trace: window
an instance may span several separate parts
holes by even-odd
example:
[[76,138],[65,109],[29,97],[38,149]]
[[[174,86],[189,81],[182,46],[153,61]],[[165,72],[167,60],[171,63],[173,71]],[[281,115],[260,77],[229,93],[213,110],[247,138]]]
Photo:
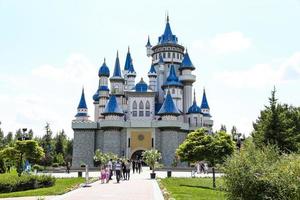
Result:
[[175,58],[175,53],[173,51],[173,56],[171,57]]
[[130,144],[131,140],[130,142],[130,138],[128,138],[128,147],[129,149],[131,145]]
[[114,93],[119,93],[119,89],[118,85],[115,85],[114,88]]
[[196,128],[198,124],[197,121],[197,117],[194,117],[195,121],[195,122]]
[[148,100],[146,103],[146,116],[149,117],[150,115],[150,104]]
[[163,54],[163,58],[167,57],[166,56],[165,51]]
[[142,117],[144,116],[144,105],[142,101],[140,101],[139,106],[139,116]]
[[168,52],[168,58],[170,58],[170,52]]
[[177,54],[177,59],[179,59],[179,54],[177,52],[176,56]]
[[132,109],[133,107],[133,117],[137,117],[137,104],[135,100],[133,103]]
[[175,89],[173,88],[172,90],[172,94],[175,94]]

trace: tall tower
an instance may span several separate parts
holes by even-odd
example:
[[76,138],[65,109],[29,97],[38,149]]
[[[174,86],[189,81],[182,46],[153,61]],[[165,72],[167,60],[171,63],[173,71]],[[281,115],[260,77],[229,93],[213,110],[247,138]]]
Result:
[[[178,44],[178,38],[172,32],[169,20],[169,16],[167,16],[166,21],[165,29],[163,34],[158,38],[158,42],[157,45],[154,45],[151,50],[152,50],[151,54],[153,62],[157,70],[158,79],[157,83],[158,99],[159,103],[163,104],[164,98],[164,93],[161,87],[165,82],[168,76],[171,64],[174,65],[175,71],[178,76],[180,74],[179,73],[178,69],[181,63],[183,57],[184,51],[184,47]],[[162,63],[162,59],[163,61],[163,66]]]
[[180,66],[179,69],[181,75],[179,77],[180,80],[183,84],[183,111],[185,114],[187,113],[189,108],[192,104],[192,86],[196,79],[195,75],[192,74],[192,71],[196,69],[195,68],[192,63],[191,61],[188,53],[186,49],[186,54],[185,52],[184,57]]
[[203,93],[201,107],[201,112],[202,112],[204,116],[210,116],[210,107],[209,107],[206,95],[205,89],[203,89]]
[[149,35],[148,38],[147,43],[145,47],[146,47],[147,56],[150,57],[152,53],[152,48],[151,50],[152,46],[152,44],[151,46]]
[[89,117],[88,114],[88,110],[85,99],[84,89],[82,89],[82,92],[79,104],[77,108],[77,114],[75,115],[76,119],[76,120],[81,121],[87,121]]
[[152,63],[149,71],[148,73],[149,83],[149,85],[150,89],[154,91],[154,92],[157,91],[157,73],[153,64]]
[[130,48],[128,46],[128,51],[126,57],[124,68],[123,72],[124,78],[124,89],[127,90],[128,90],[128,76],[127,78],[128,71],[130,68],[130,66],[132,62],[132,60],[130,52]]
[[127,74],[127,89],[130,90],[134,88],[135,84],[136,73],[132,62],[132,58],[131,61]]
[[104,58],[104,61],[98,72],[99,80],[98,88],[96,92],[93,96],[95,110],[94,115],[94,121],[97,121],[104,118],[102,114],[104,110],[106,103],[109,97],[108,79],[110,75],[110,72],[105,60]]

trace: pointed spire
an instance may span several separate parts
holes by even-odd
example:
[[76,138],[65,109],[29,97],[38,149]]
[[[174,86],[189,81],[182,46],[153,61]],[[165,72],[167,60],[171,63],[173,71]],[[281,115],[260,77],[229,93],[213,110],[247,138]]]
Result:
[[196,104],[196,99],[195,88],[194,91],[194,101]]
[[124,68],[124,70],[129,70],[130,68],[130,67],[132,60],[130,52],[130,49],[128,45],[128,51],[126,57]]
[[117,57],[116,58],[114,70],[113,77],[122,77],[121,72],[119,59],[118,52],[117,50]]
[[161,107],[158,113],[158,115],[173,115],[177,116],[181,114],[180,113],[176,105],[175,105],[169,90],[168,91],[168,92],[162,106]]
[[107,65],[106,64],[106,60],[105,57],[103,63],[98,72],[98,75],[99,77],[104,76],[109,77],[110,75],[110,71]]
[[195,68],[192,63],[187,50],[186,48],[186,53],[185,53],[181,64],[179,68],[179,70],[187,69],[194,70]]
[[150,38],[148,34],[148,38],[147,42],[146,47],[151,48],[152,46],[150,42]]
[[82,92],[81,97],[79,104],[77,108],[80,109],[87,109],[87,107],[85,99],[84,88],[82,88]]
[[178,40],[175,34],[174,36],[173,33],[172,33],[169,21],[169,15],[167,15],[166,24],[165,29],[163,35],[162,34],[159,38],[159,42],[157,43],[161,44],[168,43],[173,43],[177,44]]
[[105,109],[103,113],[101,114],[106,115],[113,114],[120,115],[124,115],[123,111],[120,107],[117,101],[115,96],[113,94],[109,99],[105,107]]
[[171,65],[170,71],[166,81],[164,84],[163,86],[162,84],[162,88],[165,88],[171,86],[176,86],[181,87],[183,86],[176,74],[175,70],[174,65]]
[[131,58],[130,68],[129,66],[128,72],[131,73],[136,73],[133,65],[132,59]]
[[188,109],[188,114],[192,113],[197,114],[197,113],[201,113],[201,109],[198,105],[197,107],[196,99],[195,88],[194,90],[194,98],[192,106]]
[[148,73],[148,77],[149,75],[153,75],[157,74],[157,73],[153,64],[152,62],[150,69]]
[[205,88],[203,90],[203,94],[201,106],[201,109],[210,109],[208,103],[206,95]]

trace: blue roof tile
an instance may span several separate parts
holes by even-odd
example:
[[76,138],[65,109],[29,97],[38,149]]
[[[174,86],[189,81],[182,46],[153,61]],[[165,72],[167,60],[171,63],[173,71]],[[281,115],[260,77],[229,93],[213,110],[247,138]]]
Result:
[[179,68],[179,70],[188,69],[194,70],[195,68],[192,63],[189,56],[188,52],[186,50],[186,54],[185,52],[184,57],[181,64]]
[[136,92],[147,92],[148,88],[148,86],[144,81],[142,77],[140,82],[136,84],[135,89]]
[[124,68],[124,70],[129,70],[130,68],[130,66],[132,62],[132,60],[129,47],[128,46],[128,51],[126,57]]
[[204,88],[203,93],[202,101],[201,105],[201,109],[210,109],[208,103],[206,96],[206,93]]
[[103,113],[103,115],[113,114],[122,115],[124,114],[122,110],[118,104],[115,96],[113,94],[109,99],[105,107],[105,109]]
[[99,77],[104,76],[109,77],[110,76],[110,72],[109,69],[106,64],[105,59],[104,60],[104,61],[102,65],[99,70],[98,75]]
[[162,44],[169,43],[177,44],[178,40],[176,36],[177,35],[173,35],[171,29],[169,21],[169,16],[167,16],[167,21],[163,35],[161,35],[158,39],[158,44]]
[[80,109],[87,109],[87,107],[85,99],[84,89],[82,89],[81,99],[80,100],[79,104],[77,108]]
[[171,65],[170,71],[166,81],[162,87],[163,88],[170,86],[176,86],[181,87],[183,86],[181,82],[179,80],[176,74],[174,66],[175,65]]
[[151,74],[156,74],[157,73],[153,64],[152,63],[150,69],[148,73]]
[[167,94],[162,106],[161,107],[158,113],[158,115],[176,115],[176,116],[180,115],[180,113],[177,107],[174,103],[172,98],[170,94],[170,92],[167,93],[169,94]]
[[201,113],[201,108],[199,106],[198,107],[196,102],[195,91],[194,93],[194,100],[192,105],[188,110],[188,114],[195,113],[195,114],[200,113]]
[[99,93],[101,91],[109,91],[109,90],[108,86],[99,86],[99,87],[96,92],[93,96],[93,100],[95,101],[99,101],[100,98]]
[[116,58],[114,70],[113,77],[122,77],[121,72],[120,64],[119,60],[118,51],[117,53],[117,57]]

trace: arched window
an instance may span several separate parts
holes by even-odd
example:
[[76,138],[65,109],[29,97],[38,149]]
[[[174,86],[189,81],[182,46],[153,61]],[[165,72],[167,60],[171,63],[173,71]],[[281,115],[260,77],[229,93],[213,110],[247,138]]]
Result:
[[173,88],[172,90],[172,94],[175,94],[175,89]]
[[150,115],[150,104],[148,100],[146,103],[146,116],[149,117]]
[[144,116],[144,105],[142,101],[140,101],[139,106],[139,116],[142,117]]
[[114,91],[112,92],[116,93],[114,94],[119,93],[119,86],[117,85],[114,86]]
[[132,112],[133,117],[137,117],[137,105],[136,101],[134,101],[132,106],[133,112],[133,114]]

